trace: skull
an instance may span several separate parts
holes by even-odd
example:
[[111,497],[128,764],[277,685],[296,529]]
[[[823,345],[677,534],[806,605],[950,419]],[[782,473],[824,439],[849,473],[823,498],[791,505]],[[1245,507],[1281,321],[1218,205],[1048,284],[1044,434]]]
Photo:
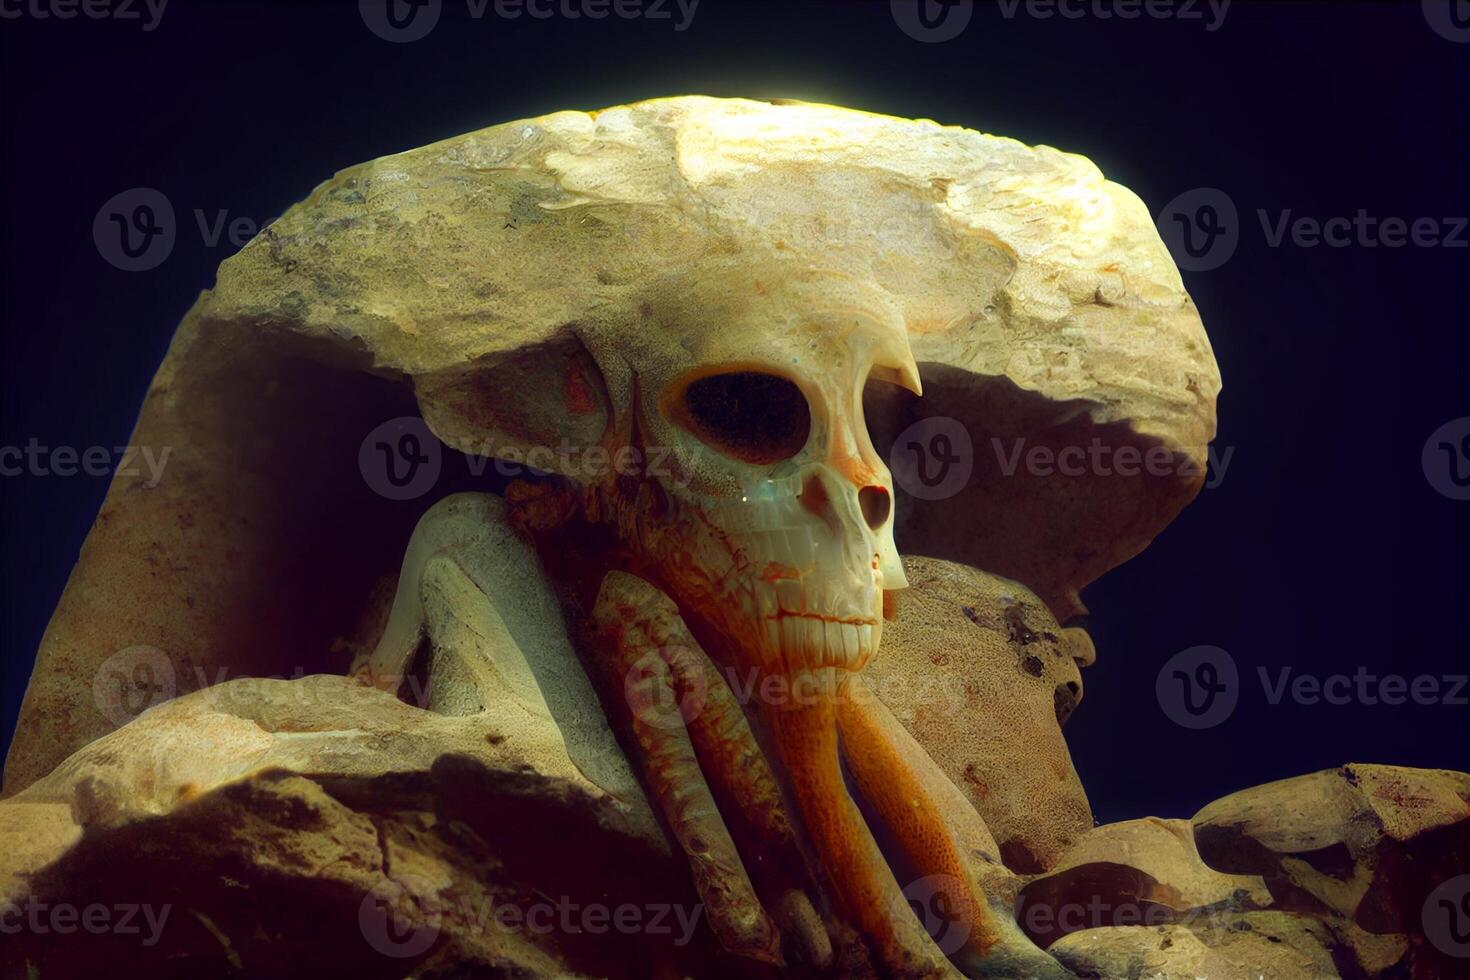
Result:
[[[862,396],[871,379],[917,387],[917,374],[901,320],[874,292],[843,278],[810,276],[792,267],[761,271],[735,270],[660,294],[677,301],[640,303],[647,332],[685,340],[672,347],[687,354],[636,368],[635,429],[667,505],[645,512],[636,496],[612,494],[622,504],[622,525],[652,572],[687,612],[705,623],[745,665],[791,677],[818,668],[858,669],[873,655],[881,638],[883,590],[906,587],[893,538],[893,481],[867,433]],[[713,325],[690,335],[688,323]]]

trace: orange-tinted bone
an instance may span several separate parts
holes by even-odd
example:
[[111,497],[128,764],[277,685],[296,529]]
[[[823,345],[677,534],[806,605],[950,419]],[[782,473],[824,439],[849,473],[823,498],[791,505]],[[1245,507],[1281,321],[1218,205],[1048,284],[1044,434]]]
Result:
[[982,956],[999,940],[993,918],[949,827],[949,819],[916,769],[916,760],[906,757],[882,723],[869,694],[857,699],[849,695],[862,681],[853,677],[838,700],[837,714],[845,761],[863,798],[873,807],[911,867],[926,879],[923,899],[942,898],[948,919],[966,935],[965,948]]
[[876,947],[875,952],[893,976],[905,978],[952,976],[958,975],[910,911],[894,877],[853,800],[847,793],[840,768],[836,708],[830,686],[836,682],[827,668],[827,692],[815,702],[795,707],[770,707],[765,714],[775,744],[788,774],[807,832],[841,910]]
[[668,662],[669,650],[658,641],[649,625],[649,596],[657,596],[656,590],[632,576],[612,572],[605,581],[595,609],[606,655],[604,662],[610,684],[623,690],[628,698],[634,734],[641,750],[641,766],[646,782],[690,862],[695,884],[723,946],[733,952],[774,963],[781,963],[777,934],[764,912],[703,775],[686,723],[701,711],[705,691],[689,687],[687,673],[683,683]]

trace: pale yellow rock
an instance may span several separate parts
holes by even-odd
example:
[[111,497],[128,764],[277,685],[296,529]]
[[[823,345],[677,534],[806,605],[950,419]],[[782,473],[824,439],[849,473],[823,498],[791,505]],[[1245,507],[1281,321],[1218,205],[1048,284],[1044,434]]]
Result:
[[[332,344],[351,336],[375,369],[425,377],[576,332],[615,336],[626,345],[679,347],[679,336],[651,337],[639,304],[732,266],[779,271],[793,262],[808,275],[859,283],[882,296],[908,327],[917,358],[1011,381],[1056,400],[1086,399],[1098,422],[1125,420],[1200,457],[1213,431],[1213,399],[1218,383],[1207,339],[1144,204],[1082,157],[963,129],[830,107],[688,97],[507,123],[341,171],[222,266],[218,286],[198,312],[208,321],[246,320],[265,331],[282,328]],[[714,318],[682,330],[719,329]]]
[[1019,895],[1018,916],[1022,926],[1037,943],[1048,948],[1074,932],[1117,926],[1155,926],[1177,922],[1206,922],[1228,914],[1269,908],[1273,900],[1261,877],[1223,874],[1208,867],[1196,851],[1190,821],[1146,818],[1095,827],[1063,854],[1051,870],[1027,883]]
[[[582,775],[569,758],[559,733],[549,719],[533,718],[507,697],[470,716],[447,716],[424,711],[345,677],[318,675],[297,680],[238,679],[164,703],[63,761],[53,772],[0,805],[0,827],[49,826],[50,841],[36,852],[40,859],[52,860],[76,839],[71,829],[43,819],[46,814],[65,812],[76,830],[111,828],[161,814],[229,784],[270,771],[368,779],[396,773],[427,773],[441,756],[455,754],[497,771],[529,771],[609,804],[652,843],[663,841],[643,801],[616,801]],[[36,857],[17,868],[13,851],[0,858],[0,872],[21,873],[41,866]]]
[[[314,676],[296,680],[240,679],[161,704],[65,760],[49,775],[0,804],[0,901],[22,912],[0,949],[0,973],[44,962],[47,976],[94,976],[116,955],[105,940],[28,926],[27,909],[129,903],[177,917],[152,942],[130,949],[130,970],[191,964],[197,976],[233,970],[270,975],[420,976],[452,965],[542,978],[601,973],[635,947],[657,957],[641,937],[618,938],[601,953],[556,923],[554,932],[498,924],[496,908],[532,904],[539,889],[554,917],[557,901],[608,904],[608,876],[621,879],[630,894],[666,903],[682,894],[678,867],[649,808],[612,798],[579,773],[550,719],[530,717],[508,696],[471,716],[428,713],[345,677]],[[432,931],[435,944],[411,954],[393,951],[415,927]],[[397,932],[385,932],[378,917],[384,907],[401,920]]]
[[1263,875],[1280,907],[1315,915],[1330,925],[1341,943],[1370,975],[1397,965],[1415,976],[1438,976],[1459,965],[1424,932],[1429,924],[1424,905],[1434,888],[1470,865],[1470,773],[1378,765],[1352,764],[1242,790],[1209,804],[1193,817],[1194,836],[1202,859],[1221,871]]
[[320,675],[293,680],[239,679],[157,706],[141,722],[119,730],[70,760],[12,800],[17,803],[59,801],[84,779],[96,782],[107,772],[136,787],[133,810],[119,817],[166,811],[181,797],[195,795],[259,771],[274,768],[348,776],[376,776],[391,772],[427,770],[447,749],[495,769],[527,768],[546,778],[565,781],[598,798],[607,795],[572,764],[559,733],[549,718],[535,717],[510,698],[495,699],[477,713],[453,717],[420,710],[392,696],[343,677]]
[[1151,817],[1096,827],[1080,838],[1063,856],[1050,873],[1053,877],[1088,865],[1115,864],[1139,870],[1160,884],[1160,899],[1166,898],[1171,907],[1181,910],[1235,903],[1244,907],[1264,907],[1272,901],[1261,878],[1250,875],[1231,875],[1215,871],[1203,862],[1196,848],[1190,821],[1181,819],[1167,820]]
[[1050,951],[1079,977],[1101,980],[1243,980],[1338,980],[1340,975],[1329,952],[1333,937],[1322,925],[1309,919],[1275,912],[1256,912],[1193,930],[1184,925],[1167,925],[1150,928],[1105,927],[1074,933],[1054,944]]

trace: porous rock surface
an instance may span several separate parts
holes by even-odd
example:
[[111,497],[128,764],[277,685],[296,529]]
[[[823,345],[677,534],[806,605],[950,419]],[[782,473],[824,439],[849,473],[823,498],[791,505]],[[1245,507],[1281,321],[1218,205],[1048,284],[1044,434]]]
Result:
[[920,557],[905,557],[904,566],[911,588],[901,596],[895,617],[885,622],[883,644],[865,672],[873,689],[983,817],[1012,871],[1034,874],[1052,866],[1067,847],[1093,826],[1093,817],[1060,726],[1082,698],[1081,675],[1063,631],[1042,601],[1020,584],[958,564]]

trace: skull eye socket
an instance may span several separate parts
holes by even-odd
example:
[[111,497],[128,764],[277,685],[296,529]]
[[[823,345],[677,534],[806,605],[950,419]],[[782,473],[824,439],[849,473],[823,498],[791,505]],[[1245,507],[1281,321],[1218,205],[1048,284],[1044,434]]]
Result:
[[736,371],[697,378],[683,389],[675,417],[681,424],[704,443],[725,454],[753,464],[769,464],[787,459],[799,452],[807,442],[811,424],[809,407],[799,387],[790,380],[774,375],[751,371]]

